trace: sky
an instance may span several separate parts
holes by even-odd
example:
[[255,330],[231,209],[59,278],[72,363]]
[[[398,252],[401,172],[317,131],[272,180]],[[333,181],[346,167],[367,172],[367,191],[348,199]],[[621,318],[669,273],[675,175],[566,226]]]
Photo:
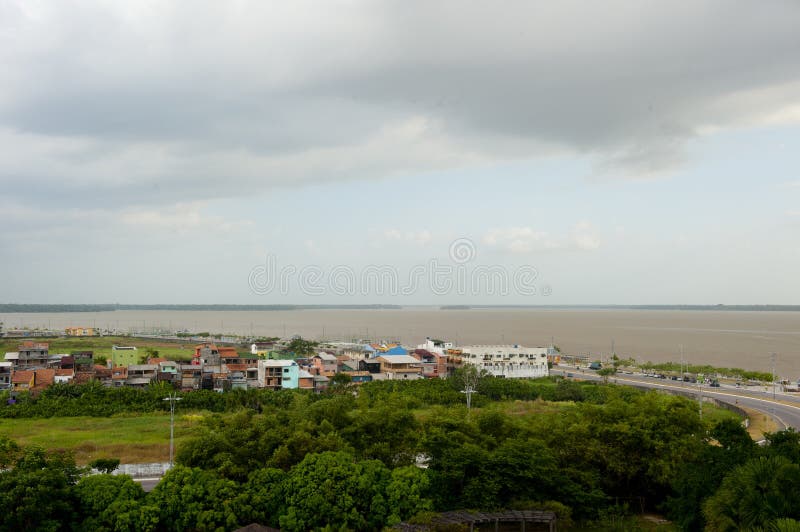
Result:
[[467,304],[799,304],[800,296],[800,4],[794,0],[659,2],[637,0],[537,2],[391,1],[146,1],[124,2],[0,0],[0,302],[30,303]]

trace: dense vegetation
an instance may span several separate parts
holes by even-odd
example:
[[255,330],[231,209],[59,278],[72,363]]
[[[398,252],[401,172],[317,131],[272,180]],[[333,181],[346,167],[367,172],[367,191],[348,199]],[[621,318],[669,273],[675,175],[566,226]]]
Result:
[[[181,408],[210,410],[196,436],[178,449],[176,467],[147,495],[127,477],[83,476],[69,456],[57,451],[45,452],[34,447],[21,449],[5,438],[0,443],[0,525],[1,529],[100,530],[227,530],[255,522],[291,530],[332,529],[375,530],[408,519],[424,520],[430,513],[455,509],[549,508],[559,512],[562,527],[570,521],[620,522],[619,516],[629,512],[661,511],[686,530],[791,530],[800,514],[800,442],[793,430],[770,435],[767,447],[756,446],[737,420],[727,418],[710,427],[699,418],[695,404],[681,398],[629,388],[549,379],[530,381],[484,378],[472,411],[467,411],[456,381],[375,382],[361,387],[356,395],[347,383],[339,383],[327,394],[257,391],[221,394],[185,393]],[[54,407],[57,415],[70,415],[82,407],[90,411],[147,411],[164,408],[161,389],[131,390],[69,385],[0,409],[18,415],[44,415],[46,407]]]

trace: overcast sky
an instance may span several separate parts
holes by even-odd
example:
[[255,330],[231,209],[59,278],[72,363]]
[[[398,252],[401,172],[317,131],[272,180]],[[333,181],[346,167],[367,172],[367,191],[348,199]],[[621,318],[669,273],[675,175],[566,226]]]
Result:
[[[0,302],[68,303],[526,303],[530,304],[647,303],[800,303],[800,2],[787,1],[597,2],[334,1],[326,2],[169,1],[95,2],[0,0]],[[441,292],[425,284],[393,297],[358,285],[344,295],[324,280],[347,267],[357,282],[370,266],[392,266],[404,280],[417,266],[430,271],[433,262],[472,274],[479,267],[535,272],[535,294],[512,289],[505,295],[487,289]],[[300,271],[310,266],[322,272],[323,293],[315,295],[287,272],[288,289],[265,290],[263,274],[269,261]],[[467,259],[452,256],[454,240],[470,247]]]

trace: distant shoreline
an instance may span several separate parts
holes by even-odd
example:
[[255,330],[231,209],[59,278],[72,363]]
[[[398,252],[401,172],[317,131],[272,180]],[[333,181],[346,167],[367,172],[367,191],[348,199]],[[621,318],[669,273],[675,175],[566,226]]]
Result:
[[0,313],[60,313],[126,311],[286,311],[309,310],[399,310],[411,308],[426,308],[442,310],[492,310],[499,309],[562,310],[645,310],[666,311],[675,310],[698,311],[760,311],[767,312],[800,311],[800,305],[581,305],[395,305],[389,304],[315,305],[280,305],[188,304],[26,304],[0,303]]

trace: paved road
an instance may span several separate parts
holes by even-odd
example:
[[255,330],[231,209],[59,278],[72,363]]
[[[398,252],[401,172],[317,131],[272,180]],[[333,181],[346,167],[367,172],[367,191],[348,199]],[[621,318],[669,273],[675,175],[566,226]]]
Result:
[[[771,393],[766,394],[749,390],[741,390],[734,388],[712,388],[705,384],[702,388],[703,395],[728,403],[738,405],[757,410],[773,417],[782,425],[800,430],[800,402],[797,397],[789,396],[785,394],[776,394],[777,399],[773,402]],[[682,383],[675,381],[642,377],[631,375],[616,375],[609,378],[609,381],[627,385],[687,393],[698,393],[698,384]],[[574,378],[590,380],[602,380],[592,370],[583,370],[582,374],[579,370],[562,367],[555,367],[551,373],[565,375],[569,373],[573,374]]]
[[141,485],[145,492],[150,492],[157,485],[161,478],[148,478],[144,479],[135,479],[133,480]]

